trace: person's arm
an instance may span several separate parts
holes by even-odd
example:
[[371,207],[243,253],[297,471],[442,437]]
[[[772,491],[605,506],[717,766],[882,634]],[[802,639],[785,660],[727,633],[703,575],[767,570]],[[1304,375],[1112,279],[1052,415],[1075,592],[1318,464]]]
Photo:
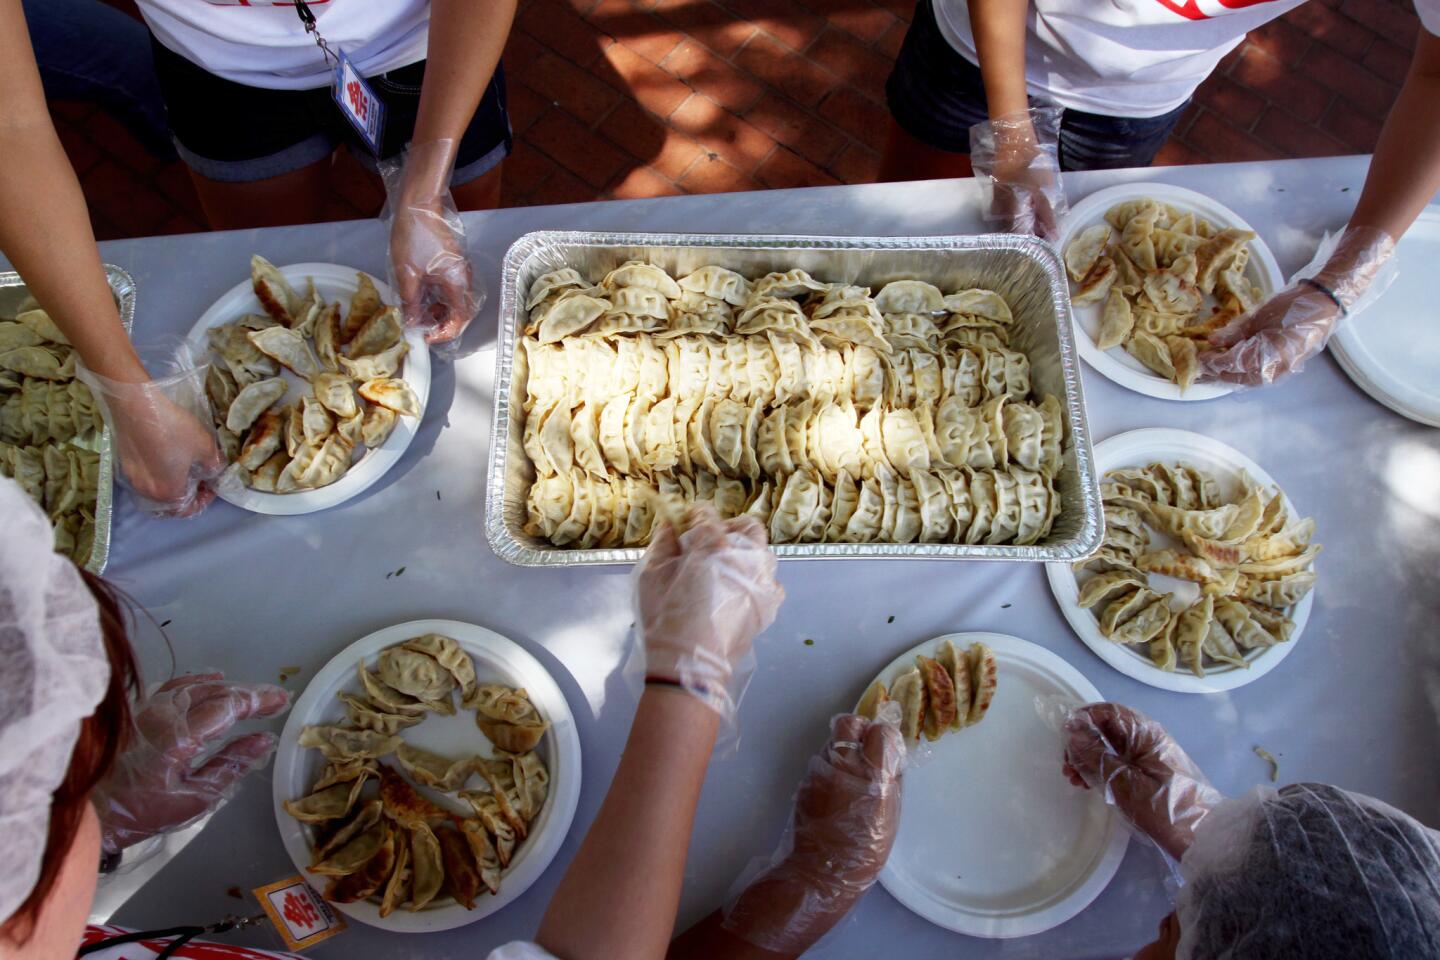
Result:
[[687,848],[701,789],[719,725],[719,715],[679,688],[651,685],[642,696],[626,747],[603,805],[547,910],[536,941],[556,956],[571,960],[618,957],[639,958],[663,956],[671,935],[680,897]]
[[968,7],[977,56],[985,90],[989,116],[993,120],[1027,111],[1028,105],[1025,71],[1025,55],[1027,0],[969,0]]
[[98,253],[83,192],[52,124],[19,0],[0,0],[0,143],[5,143],[5,160],[0,166],[0,248],[25,279],[27,286],[76,349],[87,367],[114,380],[141,382],[149,379],[125,332]]
[[416,145],[438,140],[459,140],[468,126],[501,57],[516,9],[516,0],[432,0],[427,58],[413,141]]

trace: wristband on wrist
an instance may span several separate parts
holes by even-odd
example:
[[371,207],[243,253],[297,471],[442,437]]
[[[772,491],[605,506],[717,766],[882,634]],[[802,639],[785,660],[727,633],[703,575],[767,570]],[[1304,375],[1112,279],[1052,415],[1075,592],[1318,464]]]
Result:
[[1330,299],[1337,307],[1340,311],[1342,317],[1348,316],[1348,309],[1335,292],[1328,287],[1312,277],[1301,278],[1302,283],[1320,292]]

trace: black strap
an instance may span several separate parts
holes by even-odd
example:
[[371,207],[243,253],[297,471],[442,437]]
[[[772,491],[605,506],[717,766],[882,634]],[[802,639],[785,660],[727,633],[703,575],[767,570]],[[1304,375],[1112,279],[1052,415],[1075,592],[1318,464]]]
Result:
[[1348,316],[1348,310],[1335,292],[1325,285],[1311,277],[1302,278],[1300,282],[1311,287],[1325,295],[1337,306],[1341,313],[1342,317]]
[[315,16],[309,7],[305,0],[294,0],[295,7],[297,14],[305,26],[307,32],[313,32],[317,29]]
[[103,939],[81,947],[76,954],[77,958],[109,948],[135,942],[172,938],[176,938],[159,956],[159,960],[167,960],[192,939],[205,932],[205,928],[197,926],[184,926],[158,930],[133,932]]

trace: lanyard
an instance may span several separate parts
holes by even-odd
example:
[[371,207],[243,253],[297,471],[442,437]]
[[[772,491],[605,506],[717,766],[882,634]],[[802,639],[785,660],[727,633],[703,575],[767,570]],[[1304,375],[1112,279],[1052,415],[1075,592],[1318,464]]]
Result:
[[80,948],[77,952],[77,958],[106,949],[130,943],[152,940],[172,939],[158,955],[157,960],[168,960],[198,935],[223,933],[264,922],[264,913],[251,917],[227,917],[222,921],[205,926],[184,926],[160,930],[133,932],[100,940]]
[[328,43],[319,32],[316,17],[305,0],[294,0],[295,9],[307,33],[311,34],[327,60],[333,61],[338,65],[340,60],[332,51]]
[[385,112],[385,106],[342,49],[334,50],[319,31],[316,17],[306,0],[293,0],[296,12],[308,34],[312,35],[328,63],[333,63],[332,95],[340,110],[372,153],[379,157]]

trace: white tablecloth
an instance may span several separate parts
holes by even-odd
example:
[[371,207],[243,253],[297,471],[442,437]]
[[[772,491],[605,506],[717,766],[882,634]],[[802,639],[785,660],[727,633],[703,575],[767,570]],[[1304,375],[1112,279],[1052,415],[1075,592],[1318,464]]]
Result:
[[[1167,403],[1127,392],[1084,368],[1091,429],[1096,441],[1136,427],[1171,426],[1207,433],[1251,455],[1275,476],[1303,512],[1316,516],[1324,552],[1315,610],[1302,640],[1280,669],[1231,695],[1191,696],[1162,692],[1115,673],[1084,647],[1063,622],[1038,565],[925,562],[798,562],[781,567],[788,603],[758,648],[760,668],[742,710],[744,739],[737,757],[713,763],[699,812],[680,920],[682,927],[715,906],[746,861],[769,850],[789,813],[791,793],[831,714],[852,705],[870,677],[896,653],[932,635],[967,629],[1009,632],[1052,649],[1078,667],[1107,697],[1142,709],[1165,723],[1224,791],[1241,792],[1268,775],[1251,748],[1259,743],[1280,757],[1282,779],[1326,781],[1384,798],[1435,824],[1440,784],[1435,705],[1427,701],[1423,657],[1437,657],[1435,573],[1440,564],[1440,433],[1406,421],[1363,395],[1327,356],[1281,386],[1206,403]],[[518,902],[473,927],[424,937],[403,937],[359,927],[315,951],[315,957],[475,957],[507,939],[530,936],[609,784],[634,705],[613,674],[631,619],[625,569],[527,570],[500,563],[485,544],[483,516],[499,262],[511,241],[540,228],[873,235],[981,232],[975,184],[965,181],[829,188],[506,210],[465,216],[492,297],[471,331],[481,351],[437,372],[426,420],[401,463],[367,494],[337,509],[297,519],[251,515],[220,502],[195,521],[156,522],[120,509],[109,575],[167,625],[181,669],[218,668],[235,677],[274,681],[284,665],[304,668],[288,685],[296,691],[338,649],[373,629],[417,617],[445,617],[477,622],[514,638],[538,656],[565,690],[579,721],[585,761],[584,792],[570,838],[548,873]],[[384,274],[384,240],[379,223],[368,222],[104,243],[104,258],[131,271],[138,283],[137,340],[182,334],[215,298],[245,275],[250,252],[280,263],[330,260]],[[1147,940],[1167,908],[1156,854],[1134,843],[1115,880],[1086,913],[1047,934],[1012,942],[968,940],[916,918],[877,886],[823,952],[836,956],[869,956],[898,941],[917,956],[1121,956]],[[1072,198],[1127,180],[1152,179],[1200,189],[1236,209],[1260,230],[1288,272],[1307,260],[1321,230],[1343,224],[1363,182],[1364,157],[1069,175]],[[135,929],[211,920],[244,906],[229,895],[295,873],[276,835],[267,776],[262,773],[119,912],[114,920]],[[151,642],[144,657],[151,676],[170,667],[168,651]]]

